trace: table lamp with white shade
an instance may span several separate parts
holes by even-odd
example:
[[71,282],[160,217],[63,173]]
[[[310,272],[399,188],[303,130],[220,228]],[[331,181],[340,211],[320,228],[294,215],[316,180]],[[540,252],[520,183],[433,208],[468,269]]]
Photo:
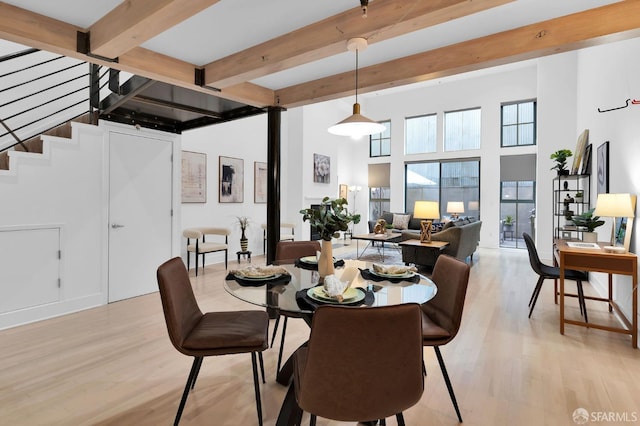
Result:
[[[615,246],[616,236],[616,218],[633,218],[635,215],[635,208],[636,196],[631,194],[599,194],[596,202],[596,206],[593,214],[602,217],[613,217],[613,222],[611,240],[611,246],[606,246],[604,249],[608,251],[625,251],[629,249],[626,243],[629,238],[625,238],[625,250]],[[628,222],[626,232],[630,236],[633,221]]]
[[460,201],[449,201],[447,204],[447,213],[450,213],[453,218],[457,219],[459,215],[460,214],[464,213],[464,202]]
[[414,207],[413,218],[421,219],[421,237],[420,239],[421,243],[426,242],[431,242],[431,235],[432,219],[440,219],[440,214],[439,203],[436,201],[415,201]]

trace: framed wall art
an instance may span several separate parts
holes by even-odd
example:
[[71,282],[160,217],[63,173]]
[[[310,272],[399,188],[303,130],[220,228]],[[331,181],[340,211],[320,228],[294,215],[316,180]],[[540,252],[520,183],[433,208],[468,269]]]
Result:
[[267,203],[267,162],[259,162],[255,161],[254,164],[254,203]]
[[581,162],[584,155],[585,150],[588,140],[589,130],[585,129],[578,138],[574,154],[574,158],[570,174],[579,174]]
[[207,183],[207,165],[206,154],[202,153],[186,151],[182,151],[181,166],[182,171],[181,176],[181,199],[182,203],[206,203]]
[[219,203],[242,203],[244,200],[244,160],[230,157],[220,156],[219,159]]
[[609,193],[609,143],[610,142],[606,141],[598,147],[597,152],[597,194],[605,193]]
[[313,160],[314,162],[313,172],[314,176],[314,182],[319,183],[330,183],[330,157],[325,155],[319,154],[314,154]]
[[591,173],[591,163],[592,149],[592,145],[588,144],[585,149],[584,156],[582,160],[582,162],[580,174],[586,175]]

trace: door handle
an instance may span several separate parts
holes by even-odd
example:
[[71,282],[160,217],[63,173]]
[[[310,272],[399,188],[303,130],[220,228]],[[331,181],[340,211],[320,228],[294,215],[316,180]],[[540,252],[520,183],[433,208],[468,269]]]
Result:
[[110,226],[114,229],[121,228],[125,226],[123,225],[117,224],[113,224]]

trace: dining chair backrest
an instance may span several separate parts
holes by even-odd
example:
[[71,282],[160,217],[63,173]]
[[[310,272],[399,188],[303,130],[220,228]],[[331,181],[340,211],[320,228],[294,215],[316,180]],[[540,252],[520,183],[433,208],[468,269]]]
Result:
[[529,258],[530,264],[533,270],[539,275],[545,275],[541,268],[542,263],[540,259],[534,242],[531,236],[527,233],[523,231],[523,238],[527,247]]
[[382,419],[400,413],[420,401],[424,386],[422,371],[422,328],[420,307],[416,304],[403,304],[383,307],[355,308],[325,305],[319,307],[314,313],[308,347],[295,358],[294,379],[298,404],[302,410],[324,418],[343,421],[356,421]]
[[437,285],[437,292],[434,298],[428,302],[421,305],[422,309],[432,321],[449,332],[448,341],[454,338],[460,327],[470,272],[470,266],[463,261],[447,255],[441,255],[438,258],[434,267],[431,279]]
[[321,250],[320,242],[313,240],[315,241],[281,241],[277,243],[275,258],[275,263],[280,264],[291,264],[295,263],[295,260],[306,256],[315,256],[317,251]]
[[183,344],[186,337],[194,328],[204,315],[198,306],[187,271],[182,260],[178,256],[164,263],[157,271],[157,277],[159,288],[166,324],[171,342],[178,351],[182,353],[187,354],[183,348]]

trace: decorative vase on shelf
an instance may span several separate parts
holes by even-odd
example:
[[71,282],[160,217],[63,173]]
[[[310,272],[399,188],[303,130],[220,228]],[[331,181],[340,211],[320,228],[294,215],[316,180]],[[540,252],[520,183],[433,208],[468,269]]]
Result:
[[321,283],[326,276],[334,274],[334,267],[332,247],[332,241],[322,240],[321,243],[321,251],[320,256],[318,260],[318,273],[320,277],[320,281]]

